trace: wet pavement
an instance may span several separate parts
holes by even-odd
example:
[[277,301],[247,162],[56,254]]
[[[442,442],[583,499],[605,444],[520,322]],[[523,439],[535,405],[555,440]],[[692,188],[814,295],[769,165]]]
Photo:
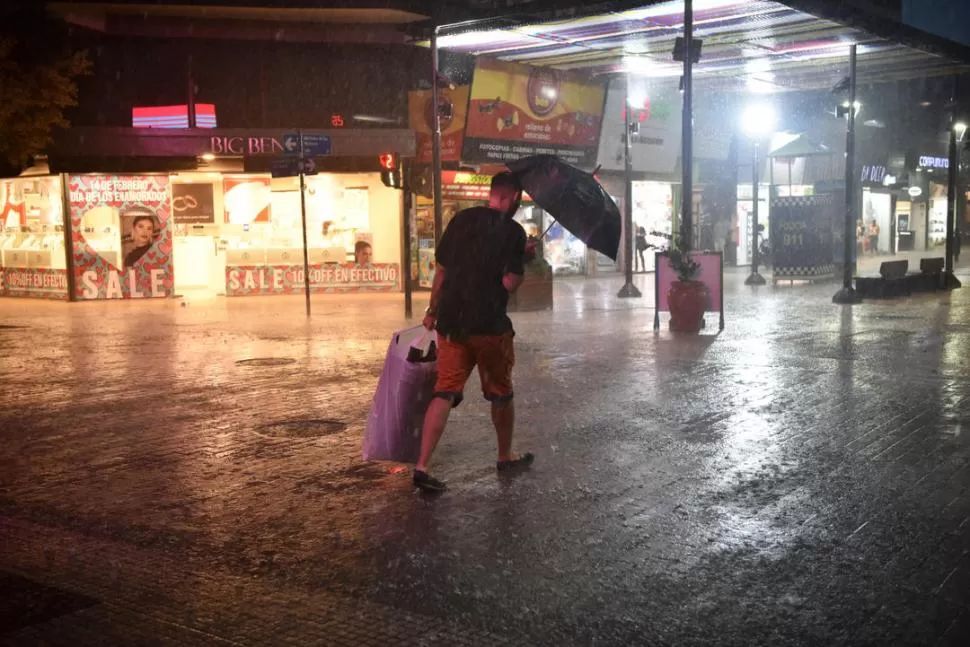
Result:
[[364,422],[391,331],[405,326],[399,295],[316,297],[309,323],[299,297],[66,304],[4,300],[0,306],[0,643],[15,645],[702,645],[963,645],[970,633],[970,289],[842,308],[829,303],[836,285],[743,288],[744,270],[728,273],[726,330],[717,334],[716,315],[701,337],[654,333],[651,276],[638,276],[645,299],[617,301],[617,278],[559,281],[556,311],[514,315],[517,337],[516,389],[519,445],[539,455],[533,471],[508,480],[494,473],[494,439],[485,402],[472,396],[456,411],[436,456],[436,474],[450,481],[451,491],[437,498],[421,497],[393,464],[364,464],[359,453]]

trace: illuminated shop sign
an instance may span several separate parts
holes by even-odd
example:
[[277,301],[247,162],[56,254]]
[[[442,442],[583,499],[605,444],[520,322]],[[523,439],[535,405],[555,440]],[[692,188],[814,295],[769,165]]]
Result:
[[861,180],[864,183],[882,183],[887,173],[887,169],[885,166],[877,165],[866,165],[862,167]]
[[919,159],[919,168],[940,169],[949,169],[949,160],[947,157],[925,156],[921,156]]
[[[179,105],[139,107],[132,107],[132,123],[135,128],[156,128],[179,129],[189,128],[188,106],[184,104]],[[200,104],[195,105],[197,128],[216,128],[217,124],[215,108],[214,104]]]

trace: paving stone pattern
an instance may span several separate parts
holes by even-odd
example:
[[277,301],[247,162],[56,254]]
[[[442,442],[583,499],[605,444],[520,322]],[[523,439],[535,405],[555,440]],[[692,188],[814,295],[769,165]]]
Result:
[[315,296],[313,319],[304,318],[302,299],[290,297],[68,304],[7,300],[0,301],[0,588],[35,596],[38,612],[3,625],[0,643],[17,645],[961,645],[970,641],[970,289],[842,308],[829,302],[836,285],[744,288],[742,271],[728,274],[726,330],[718,335],[714,316],[701,337],[654,333],[650,277],[637,277],[646,298],[618,301],[616,278],[558,281],[555,312],[517,314],[516,398],[520,446],[539,454],[533,471],[511,479],[494,473],[494,435],[474,377],[436,456],[436,473],[452,485],[443,497],[420,496],[397,465],[364,463],[359,453],[364,424],[391,331],[405,326],[399,295]]

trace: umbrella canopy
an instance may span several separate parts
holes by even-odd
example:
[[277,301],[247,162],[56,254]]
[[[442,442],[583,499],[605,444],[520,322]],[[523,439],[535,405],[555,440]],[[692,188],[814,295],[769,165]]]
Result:
[[588,246],[616,260],[619,248],[621,233],[621,217],[618,207],[592,175],[570,165],[553,155],[538,155],[520,159],[506,164],[510,171],[517,176],[523,188],[537,205],[546,211],[564,227]]

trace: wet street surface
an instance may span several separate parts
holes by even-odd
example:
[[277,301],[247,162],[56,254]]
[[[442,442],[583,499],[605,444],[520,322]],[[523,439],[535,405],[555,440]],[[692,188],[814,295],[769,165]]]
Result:
[[652,277],[638,277],[646,298],[618,301],[618,279],[560,281],[555,312],[515,314],[517,445],[538,455],[532,471],[510,479],[496,474],[494,434],[474,376],[435,456],[434,473],[450,482],[450,491],[436,498],[419,495],[398,465],[362,462],[360,448],[366,417],[391,332],[406,325],[399,295],[315,296],[313,318],[307,323],[301,298],[280,297],[65,304],[8,300],[0,303],[0,644],[26,645],[970,645],[970,289],[841,308],[830,303],[836,284],[745,288],[737,271],[727,276],[726,329],[718,335],[716,314],[700,337],[653,332]]

